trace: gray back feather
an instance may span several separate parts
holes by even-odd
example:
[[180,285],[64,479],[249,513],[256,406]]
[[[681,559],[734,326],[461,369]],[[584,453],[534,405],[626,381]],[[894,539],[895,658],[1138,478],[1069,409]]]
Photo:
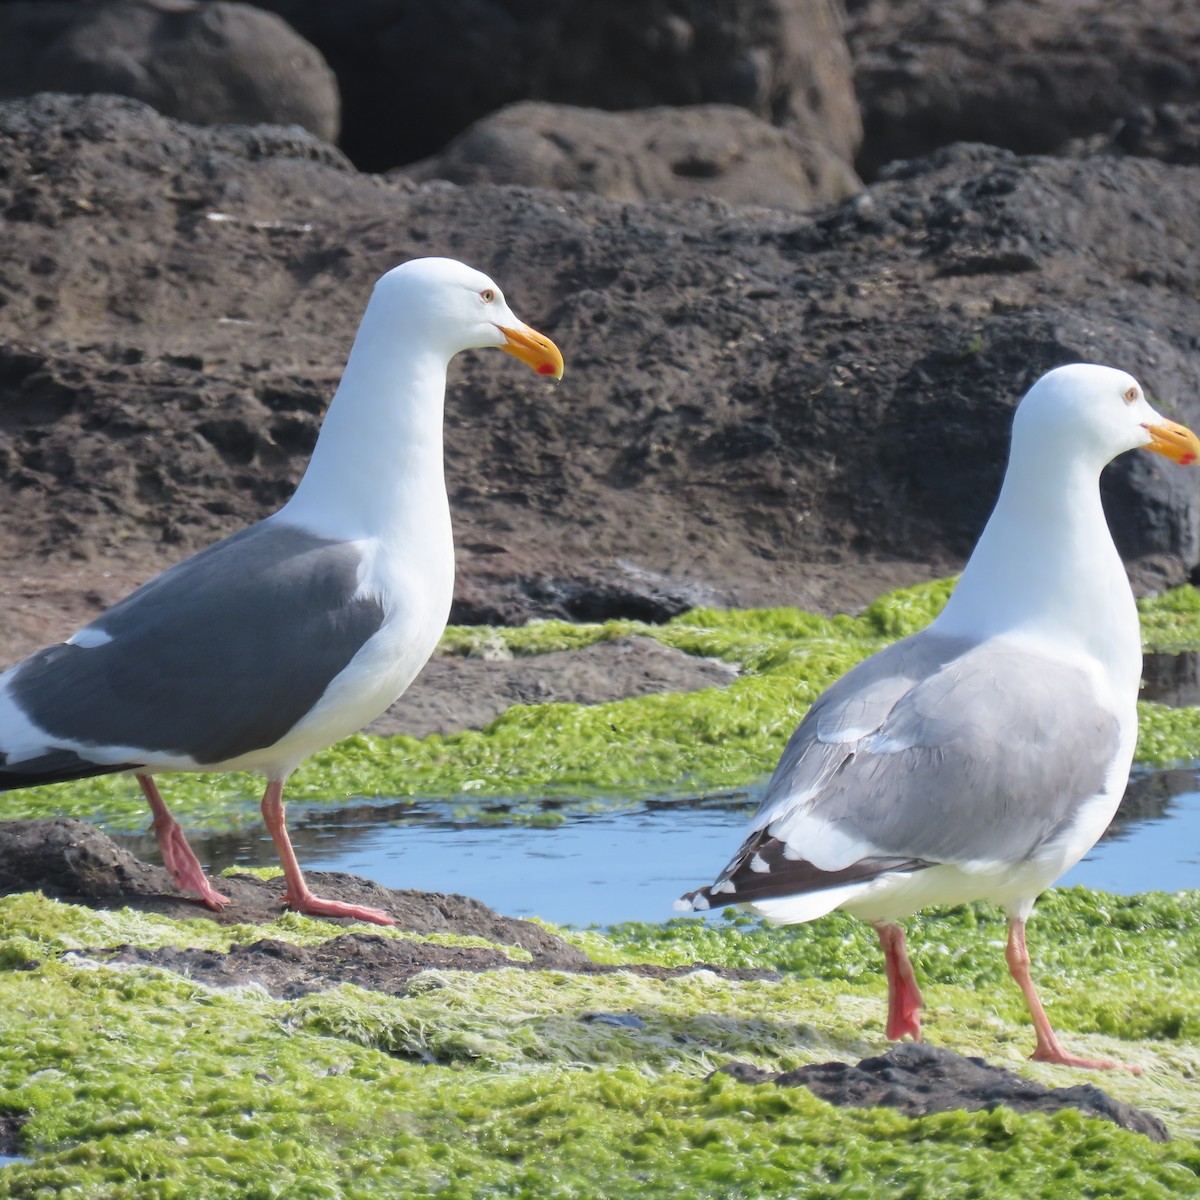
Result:
[[123,745],[193,757],[198,763],[217,763],[275,743],[314,706],[330,682],[383,623],[383,609],[377,600],[357,597],[359,555],[354,546],[316,537],[292,526],[271,522],[252,526],[174,566],[125,598],[89,626],[112,637],[109,643],[85,647],[60,643],[34,654],[16,669],[10,691],[21,709],[52,737],[99,745]]
[[872,847],[875,854],[940,862],[999,859],[1020,860],[1072,822],[1082,802],[1101,791],[1120,742],[1118,718],[1099,703],[1084,671],[1001,641],[973,642],[925,632],[896,643],[858,666],[820,697],[797,729],[784,752],[755,818],[754,827],[774,835],[786,816],[801,809]]

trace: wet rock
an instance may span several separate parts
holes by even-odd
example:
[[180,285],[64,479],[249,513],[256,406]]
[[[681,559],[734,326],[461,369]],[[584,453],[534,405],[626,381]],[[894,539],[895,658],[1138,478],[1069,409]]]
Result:
[[110,0],[104,3],[13,3],[0,5],[0,97],[8,98],[40,92],[111,93],[140,99],[164,114],[198,124],[296,124],[331,142],[338,138],[340,104],[336,80],[318,51],[277,16],[250,5],[219,0],[203,4],[190,0]]
[[[282,911],[283,879],[263,880],[243,874],[220,879],[219,887],[233,902],[219,914],[178,893],[166,869],[140,861],[91,824],[71,818],[62,819],[0,822],[0,895],[37,890],[52,898],[99,908],[126,906],[179,919],[206,918],[225,924],[245,921],[261,923],[276,918]],[[343,873],[312,872],[309,877],[313,887],[334,900],[385,908],[403,929],[421,933],[446,932],[480,936],[504,945],[516,945],[557,963],[587,963],[586,956],[534,923],[501,916],[477,900],[459,895],[387,889],[371,881]]]
[[[635,5],[596,0],[459,0],[454,4],[431,4],[416,0],[383,5],[374,0],[261,0],[261,6],[279,13],[325,54],[338,76],[344,100],[344,148],[364,169],[383,170],[433,155],[471,123],[515,101],[530,99],[613,110],[714,103],[736,105],[825,147],[848,164],[858,145],[861,129],[838,5],[832,0],[648,0]],[[381,113],[419,113],[420,120],[383,120]]]
[[1103,0],[990,0],[848,0],[847,34],[854,62],[855,88],[863,111],[864,143],[857,165],[867,179],[888,161],[919,156],[955,141],[980,141],[1026,153],[1052,153],[1072,138],[1097,133],[1144,105],[1193,102],[1200,84],[1200,11],[1188,0],[1153,0],[1137,5],[1110,4]]
[[120,898],[160,891],[170,887],[165,870],[141,862],[93,826],[69,817],[50,820],[0,822],[0,895],[36,890],[54,898],[74,901],[118,902]]
[[463,185],[489,183],[589,192],[619,200],[706,198],[741,204],[806,210],[831,204],[857,192],[861,185],[847,163],[819,142],[806,140],[790,130],[777,128],[743,109],[715,104],[614,113],[547,103],[527,102],[511,105],[469,127],[436,156],[402,169],[405,176],[418,181],[441,179]]
[[1171,1140],[1166,1127],[1158,1117],[1115,1099],[1091,1083],[1054,1089],[974,1057],[964,1057],[946,1049],[926,1044],[903,1043],[893,1046],[886,1054],[865,1059],[856,1065],[839,1062],[818,1063],[775,1075],[744,1063],[731,1063],[717,1070],[753,1085],[772,1081],[780,1087],[804,1086],[826,1102],[847,1107],[888,1106],[914,1118],[957,1109],[990,1111],[1002,1106],[1021,1113],[1053,1112],[1072,1107],[1087,1116],[1107,1120],[1159,1142]]
[[[422,934],[445,933],[485,939],[496,947],[446,946],[353,932],[314,946],[300,946],[267,937],[225,953],[185,946],[150,949],[126,945],[78,950],[70,953],[102,961],[159,966],[219,988],[257,984],[275,996],[294,997],[348,983],[392,994],[403,994],[414,975],[426,970],[551,969],[596,974],[627,972],[655,979],[677,978],[701,969],[732,980],[778,980],[777,970],[723,967],[701,962],[671,968],[645,964],[618,966],[595,963],[581,950],[535,923],[501,915],[477,900],[462,895],[388,889],[369,880],[339,872],[309,872],[308,881],[327,898],[386,909],[400,929]],[[51,898],[99,909],[129,908],[162,914],[177,920],[209,919],[222,924],[268,922],[282,913],[283,882],[236,874],[220,878],[220,889],[232,902],[218,914],[177,893],[165,869],[139,861],[95,827],[73,818],[0,822],[0,895],[36,890]],[[500,947],[528,950],[530,961],[510,959]],[[635,1029],[640,1018],[630,1016],[620,1022]],[[347,919],[328,918],[332,925],[346,925]]]

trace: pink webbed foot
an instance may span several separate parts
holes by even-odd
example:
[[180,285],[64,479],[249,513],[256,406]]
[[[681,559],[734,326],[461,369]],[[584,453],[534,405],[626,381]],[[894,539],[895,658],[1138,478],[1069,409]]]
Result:
[[204,905],[218,912],[231,902],[230,898],[217,891],[208,880],[181,827],[167,808],[152,778],[146,775],[138,775],[137,779],[150,805],[153,814],[152,827],[156,835],[164,865],[181,890],[195,894]]
[[1031,1056],[1031,1060],[1085,1069],[1106,1070],[1125,1070],[1135,1075],[1141,1075],[1144,1069],[1136,1064],[1129,1064],[1110,1059],[1088,1059],[1068,1053],[1058,1044],[1056,1037],[1052,1046],[1039,1045]]
[[900,1040],[908,1034],[916,1042],[921,1041],[920,1011],[923,1005],[923,999],[907,954],[904,931],[899,925],[879,922],[875,927],[885,956],[885,971],[888,984],[888,1016],[885,1035],[891,1040]]
[[396,920],[381,909],[329,900],[314,895],[306,889],[303,895],[294,896],[289,889],[283,899],[284,905],[291,910],[308,916],[342,917],[386,926],[396,924]]
[[284,873],[286,884],[283,904],[291,910],[305,915],[348,918],[383,925],[393,925],[397,922],[381,909],[328,900],[315,896],[308,888],[288,835],[282,798],[283,786],[282,780],[270,780],[261,803],[264,821],[274,841]]
[[1031,962],[1026,943],[1024,918],[1010,917],[1006,959],[1010,973],[1021,989],[1029,1007],[1037,1038],[1037,1044],[1031,1060],[1085,1069],[1112,1070],[1117,1069],[1126,1070],[1137,1076],[1143,1073],[1143,1068],[1135,1064],[1127,1064],[1108,1059],[1088,1059],[1068,1053],[1062,1046],[1046,1015],[1031,978]]

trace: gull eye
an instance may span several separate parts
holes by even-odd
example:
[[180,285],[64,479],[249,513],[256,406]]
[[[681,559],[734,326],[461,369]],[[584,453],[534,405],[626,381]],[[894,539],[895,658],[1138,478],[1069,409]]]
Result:
[[491,304],[495,299],[496,294],[494,290],[490,288],[488,288],[481,291],[480,296],[485,304]]
[[1136,386],[1132,386],[1124,392],[1123,397],[1127,404],[1131,405],[1137,402],[1140,398],[1140,394],[1139,390]]

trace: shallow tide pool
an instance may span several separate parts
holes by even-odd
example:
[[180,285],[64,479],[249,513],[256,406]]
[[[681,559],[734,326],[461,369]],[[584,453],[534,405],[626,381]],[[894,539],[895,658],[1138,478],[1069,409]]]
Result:
[[[569,815],[555,827],[460,823],[440,808],[361,806],[351,810],[297,810],[292,821],[298,854],[306,871],[345,871],[367,877],[389,887],[465,893],[510,916],[538,916],[558,924],[606,926],[626,921],[663,921],[675,916],[673,901],[684,891],[711,881],[737,847],[754,806],[752,794],[738,793],[701,802],[661,802],[630,809]],[[1200,888],[1200,768],[1141,774],[1136,778],[1109,833],[1061,882],[1120,894]],[[273,848],[265,832],[252,829],[233,839],[194,839],[201,858],[210,868],[276,865]],[[153,838],[124,839],[141,857],[158,862]]]

